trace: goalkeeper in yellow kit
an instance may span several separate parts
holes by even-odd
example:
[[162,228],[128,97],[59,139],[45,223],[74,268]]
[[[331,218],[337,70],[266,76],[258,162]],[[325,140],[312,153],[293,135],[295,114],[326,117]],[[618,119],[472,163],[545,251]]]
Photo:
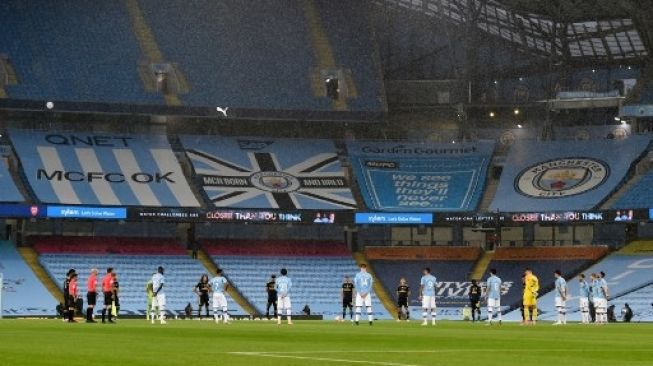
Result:
[[536,324],[537,318],[537,300],[539,288],[539,281],[537,277],[533,274],[531,269],[527,268],[525,272],[523,299],[525,324]]

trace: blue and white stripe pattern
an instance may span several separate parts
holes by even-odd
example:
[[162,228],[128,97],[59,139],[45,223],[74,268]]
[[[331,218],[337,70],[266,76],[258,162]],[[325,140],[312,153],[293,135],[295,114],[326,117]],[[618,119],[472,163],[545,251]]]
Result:
[[76,132],[72,133],[36,132],[21,130],[10,130],[11,140],[23,166],[28,181],[39,200],[45,203],[82,205],[130,206],[198,207],[199,203],[193,194],[166,137],[162,135],[110,135]]

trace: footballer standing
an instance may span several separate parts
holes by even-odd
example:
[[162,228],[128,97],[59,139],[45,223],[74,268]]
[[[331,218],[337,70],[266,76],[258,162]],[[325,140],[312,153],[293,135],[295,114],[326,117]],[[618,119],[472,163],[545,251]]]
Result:
[[292,286],[292,281],[287,275],[288,272],[286,268],[282,268],[280,271],[281,276],[276,279],[275,286],[278,296],[279,311],[277,319],[277,324],[281,326],[282,316],[285,310],[287,318],[287,323],[292,326],[292,321],[291,317],[292,311],[291,304],[290,293]]
[[354,281],[354,285],[357,291],[355,303],[356,308],[355,323],[358,326],[361,316],[362,307],[365,306],[367,311],[369,326],[373,325],[372,299],[371,294],[373,283],[373,278],[367,271],[367,265],[363,263],[359,265],[360,268],[360,272],[356,274]]
[[402,277],[400,281],[399,285],[397,289],[397,298],[398,312],[397,321],[400,321],[402,317],[401,315],[404,313],[407,315],[405,319],[408,323],[410,320],[410,309],[408,304],[408,300],[410,295],[410,288],[407,283],[406,279]]
[[[165,306],[166,308],[166,297],[164,289],[165,281],[164,272],[164,268],[161,266],[159,266],[156,273],[152,277],[153,291],[152,312],[156,307],[158,310],[158,317],[161,325],[167,324],[166,319]],[[154,319],[152,319],[152,324],[154,324]]]
[[423,271],[423,275],[420,282],[420,299],[422,300],[423,316],[423,321],[422,326],[428,325],[427,317],[431,317],[432,325],[436,325],[436,305],[435,298],[437,282],[436,277],[431,274],[431,269],[427,267]]
[[274,318],[277,318],[277,293],[275,285],[276,279],[276,275],[272,274],[270,280],[266,284],[267,301],[266,312],[266,317],[269,321],[270,317],[269,313],[270,311],[270,307],[273,307],[274,314]]
[[348,307],[350,315],[350,320],[353,321],[353,297],[354,285],[351,280],[350,276],[344,276],[343,285],[342,283],[341,292],[342,314],[342,320],[343,322],[346,316],[346,311]]
[[209,294],[210,288],[208,275],[203,274],[198,282],[194,288],[194,292],[198,297],[198,317],[200,320],[202,319],[201,312],[203,306],[205,307],[206,317],[209,318]]
[[472,278],[471,284],[468,295],[470,302],[472,314],[472,322],[479,320],[480,322],[481,312],[481,306],[480,302],[481,298],[481,288],[476,280]]

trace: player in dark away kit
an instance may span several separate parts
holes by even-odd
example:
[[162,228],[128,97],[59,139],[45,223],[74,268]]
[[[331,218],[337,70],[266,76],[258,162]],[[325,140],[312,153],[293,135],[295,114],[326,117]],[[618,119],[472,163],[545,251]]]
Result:
[[198,317],[200,320],[202,319],[201,312],[203,305],[205,308],[206,317],[209,318],[209,292],[210,288],[208,275],[203,274],[194,289],[194,292],[197,293],[199,306],[198,307]]
[[410,295],[410,289],[405,278],[401,278],[400,283],[397,289],[398,308],[398,312],[397,321],[400,321],[402,319],[402,315],[404,312],[406,316],[405,318],[406,322],[410,320],[410,309],[408,303],[408,299]]
[[266,284],[266,290],[268,297],[266,309],[266,317],[269,321],[270,317],[269,312],[271,307],[273,307],[274,315],[275,320],[278,315],[277,301],[278,299],[276,288],[276,275],[271,275],[270,280]]
[[481,315],[481,302],[482,290],[480,286],[478,285],[477,280],[473,279],[469,291],[469,297],[472,314],[472,321],[480,321]]
[[345,276],[343,282],[341,291],[342,309],[342,320],[345,321],[346,313],[348,307],[350,315],[350,320],[354,321],[353,320],[353,297],[354,285],[351,280],[350,276]]

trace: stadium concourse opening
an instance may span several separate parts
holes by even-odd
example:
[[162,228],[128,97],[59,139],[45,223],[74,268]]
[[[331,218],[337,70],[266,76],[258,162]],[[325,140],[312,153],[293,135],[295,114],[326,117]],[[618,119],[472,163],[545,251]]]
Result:
[[[531,2],[516,0],[207,1],[167,0],[164,6],[149,0],[40,2],[3,0],[0,9],[0,365],[65,365],[170,364],[221,362],[227,364],[431,366],[477,363],[480,353],[486,366],[553,363],[563,365],[642,365],[652,363],[653,269],[653,65],[650,57],[653,10],[633,0]],[[106,350],[98,357],[98,331]]]

